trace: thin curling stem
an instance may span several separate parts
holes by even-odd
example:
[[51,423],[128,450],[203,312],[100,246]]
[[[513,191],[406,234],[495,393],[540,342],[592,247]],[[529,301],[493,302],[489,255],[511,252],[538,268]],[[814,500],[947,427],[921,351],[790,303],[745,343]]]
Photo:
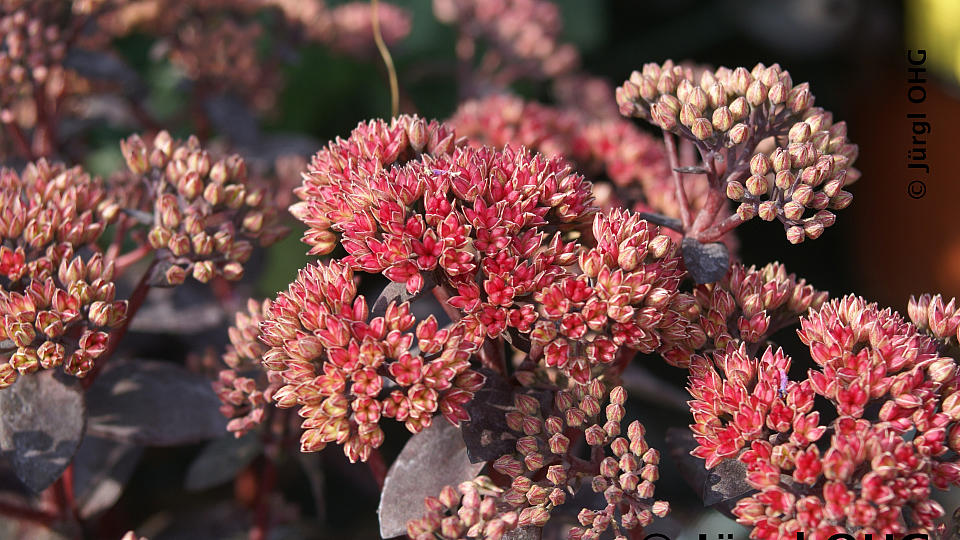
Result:
[[371,0],[372,12],[372,26],[375,43],[383,59],[388,74],[391,96],[391,116],[396,117],[399,113],[399,92],[396,71],[391,55],[383,39],[379,22],[379,17],[378,10],[379,4],[378,0]]

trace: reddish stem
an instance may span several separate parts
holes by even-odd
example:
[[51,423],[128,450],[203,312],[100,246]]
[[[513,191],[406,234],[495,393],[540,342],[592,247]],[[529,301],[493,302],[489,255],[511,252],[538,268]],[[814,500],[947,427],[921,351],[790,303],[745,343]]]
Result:
[[699,233],[711,225],[725,202],[726,198],[724,193],[717,189],[711,189],[708,194],[706,203],[697,216],[692,226],[687,232],[687,236],[697,237]]
[[152,252],[153,248],[148,244],[143,244],[132,251],[118,256],[114,259],[115,265],[115,271],[117,275],[121,274],[131,266]]
[[10,503],[4,501],[0,501],[0,515],[8,516],[16,519],[28,521],[49,527],[58,520],[58,515],[29,507],[22,506]]
[[250,532],[249,540],[266,540],[269,530],[270,510],[269,506],[270,500],[270,495],[274,488],[276,480],[276,470],[273,461],[264,456],[261,472],[261,480],[257,496],[255,519],[254,525]]
[[31,161],[35,160],[35,156],[25,135],[18,125],[14,121],[3,123],[7,130],[5,130],[10,137],[18,151],[27,161]]
[[679,166],[677,150],[672,134],[666,130],[663,130],[663,136],[674,182],[676,192],[676,196],[680,211],[682,224],[685,231],[689,230],[691,224],[690,207],[685,191],[680,173],[676,170]]
[[157,262],[156,258],[144,272],[128,300],[126,318],[122,326],[112,331],[105,350],[86,377],[82,381],[84,388],[89,388],[108,359],[113,355],[127,331],[135,315],[142,305],[150,289],[149,281]]
[[370,470],[380,489],[382,490],[387,472],[387,468],[382,456],[377,448],[372,450],[367,461]]
[[60,484],[63,491],[63,495],[66,505],[66,509],[75,520],[80,521],[79,511],[75,497],[74,476],[74,465],[72,461],[64,471],[60,479]]
[[697,240],[702,243],[707,243],[719,241],[726,233],[734,229],[745,221],[736,213],[729,216],[719,223],[716,224],[696,236]]

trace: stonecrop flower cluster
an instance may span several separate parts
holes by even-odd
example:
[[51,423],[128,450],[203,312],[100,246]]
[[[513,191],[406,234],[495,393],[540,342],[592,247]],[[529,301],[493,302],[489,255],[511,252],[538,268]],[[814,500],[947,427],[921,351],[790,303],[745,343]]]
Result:
[[[708,469],[727,459],[738,459],[747,466],[747,482],[760,492],[740,500],[733,510],[739,522],[752,527],[754,538],[791,538],[798,530],[821,539],[839,533],[880,535],[935,532],[935,520],[943,515],[943,508],[931,498],[931,489],[955,486],[960,478],[960,464],[956,459],[958,425],[956,403],[960,374],[955,359],[939,355],[936,342],[890,310],[882,310],[858,297],[849,296],[827,302],[801,319],[799,338],[809,347],[814,366],[800,382],[788,379],[792,358],[769,346],[759,358],[748,352],[745,343],[693,359],[690,378],[691,406],[697,424],[690,426],[699,444],[693,455],[706,459]],[[825,423],[814,406],[817,397],[828,401],[834,419]]]
[[[857,146],[846,141],[846,123],[834,121],[831,113],[813,105],[814,99],[808,83],[794,84],[789,73],[777,64],[768,67],[760,63],[751,70],[741,67],[732,70],[724,67],[714,70],[681,66],[669,61],[661,65],[648,63],[617,89],[617,101],[623,114],[645,119],[663,130],[695,142],[704,160],[704,168],[713,189],[739,204],[735,214],[726,220],[720,232],[758,216],[765,221],[778,220],[783,223],[788,240],[793,244],[818,237],[836,221],[832,210],[843,209],[850,204],[853,195],[842,189],[859,179],[859,171],[852,167],[858,153]],[[711,223],[702,222],[692,232],[702,234]]]
[[277,213],[268,196],[267,187],[249,181],[244,159],[235,154],[215,161],[194,136],[183,143],[174,140],[168,132],[159,132],[149,147],[137,134],[123,141],[121,147],[131,174],[115,177],[115,191],[121,194],[129,208],[143,212],[148,217],[144,220],[152,226],[146,239],[166,266],[164,277],[169,285],[181,284],[188,274],[201,282],[207,282],[217,275],[235,281],[243,275],[243,266],[253,251],[253,240],[267,246],[286,233],[286,229],[277,222]]
[[95,244],[118,211],[118,206],[109,199],[101,181],[86,174],[79,167],[69,168],[42,160],[29,164],[21,173],[5,168],[0,171],[0,204],[5,210],[0,220],[0,298],[2,312],[3,362],[0,366],[0,387],[10,386],[21,374],[62,366],[66,373],[82,377],[92,369],[94,361],[106,350],[110,330],[125,321],[127,302],[115,299],[114,264],[97,249]]
[[[790,242],[816,238],[851,197],[841,189],[856,178],[856,147],[846,140],[845,125],[814,106],[808,84],[795,85],[780,66],[711,70],[647,64],[616,92],[622,114],[644,118],[665,131],[663,146],[624,119],[583,109],[583,100],[552,108],[501,93],[464,103],[446,124],[405,115],[361,124],[345,139],[335,139],[307,164],[290,213],[305,224],[309,253],[331,259],[308,265],[278,298],[239,316],[227,364],[258,355],[269,377],[254,380],[227,370],[216,384],[237,434],[257,425],[263,400],[296,411],[302,419],[301,451],[312,452],[337,443],[351,461],[369,461],[386,438],[380,420],[391,417],[418,435],[441,413],[453,425],[492,420],[472,417],[475,396],[506,380],[512,398],[476,449],[486,460],[485,474],[444,487],[406,527],[410,538],[499,538],[518,527],[541,526],[584,485],[603,496],[606,507],[581,510],[569,538],[597,538],[611,530],[620,539],[666,514],[670,505],[653,499],[661,453],[647,445],[640,421],[626,422],[620,374],[640,352],[689,371],[697,457],[708,470],[725,460],[738,459],[747,465],[746,481],[759,492],[739,498],[733,513],[761,539],[805,530],[817,537],[837,531],[887,532],[928,531],[943,510],[930,499],[930,488],[954,484],[960,467],[951,461],[949,395],[956,385],[953,360],[937,356],[936,342],[890,313],[852,297],[834,301],[775,262],[758,269],[733,261],[721,279],[690,285],[687,270],[698,262],[686,242],[736,244],[727,233],[754,215],[784,221]],[[817,366],[801,383],[790,379],[791,359],[767,341],[779,330],[797,324]],[[912,310],[926,314],[938,338],[955,331],[953,305],[923,297]],[[360,291],[372,273],[385,277],[390,284],[369,298]],[[454,19],[473,4],[439,1],[435,7]],[[813,396],[822,396],[837,409],[823,426]],[[413,308],[429,291],[438,303],[435,315]],[[461,27],[476,38],[498,26]],[[598,189],[582,175],[610,181],[612,188]],[[724,209],[727,197],[741,204],[733,213]],[[250,342],[258,318],[260,345]],[[618,208],[626,200],[640,213]]]
[[[236,314],[214,388],[228,432],[259,444],[248,472],[257,471],[255,538],[265,538],[277,453],[296,448],[307,454],[337,445],[351,463],[366,462],[384,490],[403,467],[386,468],[379,449],[401,423],[413,442],[450,432],[474,469],[432,484],[433,493],[385,530],[414,539],[503,539],[508,533],[563,520],[570,540],[635,539],[672,508],[655,496],[662,453],[628,402],[628,371],[634,362],[663,362],[687,376],[692,440],[687,457],[697,473],[717,472],[752,488],[725,501],[755,539],[834,535],[936,534],[944,511],[932,491],[960,485],[960,308],[955,300],[927,294],[909,300],[906,318],[856,296],[832,297],[775,262],[751,267],[738,259],[735,228],[755,217],[782,223],[790,244],[817,239],[851,201],[858,147],[848,140],[846,124],[815,104],[809,83],[796,84],[778,64],[729,69],[664,62],[646,64],[618,86],[580,71],[577,49],[561,41],[560,9],[546,0],[433,0],[436,19],[455,27],[462,101],[445,123],[407,114],[364,122],[307,158],[266,150],[245,160],[238,136],[208,141],[218,106],[274,111],[288,45],[310,41],[356,56],[384,55],[392,83],[396,75],[386,48],[411,32],[412,15],[397,6],[351,2],[330,7],[321,0],[113,0],[34,3],[0,0],[0,160],[23,165],[0,170],[0,388],[53,367],[91,382],[116,348],[151,287],[176,287],[191,277],[210,286],[219,303]],[[83,53],[104,62],[112,39],[139,32],[161,36],[151,54],[179,69],[196,136],[175,140],[133,94],[122,96],[128,113],[144,130],[119,142],[124,168],[102,179],[58,161],[75,150],[58,131],[69,97],[93,95],[97,73]],[[288,232],[284,211],[301,222],[310,262],[270,299],[239,301],[251,289],[248,262]],[[551,83],[552,106],[520,98],[508,89],[519,80]],[[793,326],[810,355],[806,374],[780,344]],[[274,140],[258,127],[246,134],[250,146],[269,147]],[[635,118],[657,127],[663,139],[644,132]],[[73,471],[55,489],[72,491]],[[120,279],[133,268],[141,280]]]

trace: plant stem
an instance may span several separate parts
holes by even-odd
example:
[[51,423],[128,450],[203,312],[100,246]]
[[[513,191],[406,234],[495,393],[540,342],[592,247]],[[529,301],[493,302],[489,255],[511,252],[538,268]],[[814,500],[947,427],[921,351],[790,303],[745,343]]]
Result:
[[66,509],[77,522],[81,521],[75,496],[74,477],[74,465],[72,460],[61,477],[61,485],[66,505]]
[[382,456],[378,449],[372,449],[367,462],[370,470],[380,490],[382,490],[384,485],[385,479],[387,472],[387,468]]
[[689,230],[691,224],[690,207],[680,174],[676,169],[680,167],[679,163],[676,144],[671,133],[663,129],[663,136],[674,182],[676,196],[680,211],[682,225],[684,230]]
[[32,161],[36,159],[29,143],[26,139],[25,135],[18,125],[13,121],[3,123],[6,127],[6,131],[10,137],[18,151],[27,161]]
[[119,275],[121,274],[132,265],[153,251],[153,248],[147,244],[144,244],[129,252],[118,256],[114,259],[115,265],[115,272]]
[[732,230],[744,222],[742,218],[738,214],[734,213],[726,218],[722,221],[696,235],[697,240],[703,243],[707,243],[719,241],[726,233]]
[[272,493],[276,480],[276,469],[272,460],[268,457],[264,456],[262,461],[260,485],[256,497],[255,523],[250,532],[249,540],[266,540],[269,531],[270,511],[270,494]]
[[8,516],[12,518],[28,521],[49,527],[58,520],[58,516],[52,513],[3,501],[0,501],[0,515]]
[[396,70],[390,53],[383,39],[380,26],[379,15],[379,4],[378,0],[371,0],[372,14],[372,25],[374,41],[382,57],[388,74],[391,96],[391,116],[396,117],[399,113],[399,91]]

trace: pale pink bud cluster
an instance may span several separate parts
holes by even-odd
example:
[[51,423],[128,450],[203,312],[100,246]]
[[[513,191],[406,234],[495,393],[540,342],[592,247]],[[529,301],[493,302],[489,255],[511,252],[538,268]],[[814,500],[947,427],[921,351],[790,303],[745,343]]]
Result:
[[147,238],[150,245],[167,265],[165,278],[169,284],[181,284],[189,273],[200,282],[207,282],[215,276],[221,276],[229,280],[239,279],[243,273],[243,264],[250,257],[256,240],[261,246],[269,245],[286,233],[285,228],[277,224],[276,210],[268,199],[266,187],[249,181],[244,160],[238,154],[215,160],[193,136],[185,142],[176,141],[165,131],[161,131],[148,146],[139,136],[135,135],[121,142],[121,149],[134,180],[126,186],[149,185],[148,194],[140,199],[142,210],[151,214],[153,223]]
[[469,418],[463,406],[483,384],[484,377],[471,369],[469,358],[476,347],[463,338],[462,325],[441,329],[432,315],[418,323],[410,312],[410,303],[390,303],[383,315],[371,316],[366,299],[358,295],[352,268],[337,262],[326,265],[313,264],[299,271],[297,280],[274,300],[261,326],[261,340],[271,348],[263,355],[262,366],[281,374],[284,385],[271,396],[278,406],[284,408],[299,406],[298,414],[304,418],[301,451],[308,452],[321,450],[329,443],[341,444],[350,461],[365,461],[372,450],[380,446],[384,436],[379,424],[381,417],[395,418],[415,433],[429,426],[438,410],[453,424]]
[[234,325],[228,329],[230,344],[222,358],[228,368],[220,371],[217,379],[212,385],[222,404],[221,413],[231,419],[226,428],[239,437],[263,422],[267,404],[271,402],[273,394],[282,386],[283,380],[279,372],[263,370],[260,363],[269,348],[258,340],[259,326],[265,314],[270,312],[271,301],[267,300],[260,302],[250,299],[245,309],[237,312]]
[[70,169],[42,160],[28,165],[21,175],[10,169],[0,169],[0,205],[4,210],[0,220],[0,312],[1,319],[0,336],[5,341],[0,351],[0,387],[10,386],[20,374],[62,366],[65,372],[80,378],[92,369],[94,361],[106,351],[110,328],[123,324],[128,303],[115,299],[114,264],[103,257],[95,243],[108,223],[117,213],[117,206],[106,198],[102,182],[86,174],[78,167]]
[[788,240],[793,243],[820,236],[836,219],[831,211],[848,207],[853,196],[842,188],[859,179],[859,171],[852,167],[858,153],[857,146],[847,141],[845,122],[834,123],[832,113],[813,106],[814,98],[807,83],[794,85],[789,73],[776,64],[768,67],[758,63],[751,71],[745,68],[706,70],[696,75],[692,68],[676,65],[669,60],[662,65],[647,64],[616,90],[617,100],[624,115],[640,117],[664,129],[696,142],[702,153],[723,151],[726,156],[725,172],[720,187],[729,199],[741,203],[736,212],[741,223],[757,216],[766,221],[778,220],[783,223]]
[[[960,465],[955,456],[960,443],[960,406],[960,369],[953,359],[938,356],[936,343],[890,310],[881,310],[859,298],[850,296],[827,303],[801,320],[800,337],[817,365],[801,383],[789,380],[790,357],[768,348],[760,359],[752,358],[744,343],[713,354],[713,358],[695,357],[690,376],[691,408],[697,423],[691,427],[700,446],[692,454],[706,459],[708,468],[734,456],[747,465],[747,482],[761,492],[739,501],[734,511],[740,523],[754,527],[752,537],[767,539],[791,537],[801,530],[820,539],[836,533],[883,535],[932,532],[943,510],[931,497],[932,486],[945,489],[960,482]],[[835,410],[838,418],[823,425],[819,411],[813,410],[815,397],[823,397]],[[829,446],[822,438],[830,434]]]
[[922,294],[919,298],[910,297],[907,310],[910,320],[916,325],[919,330],[931,335],[947,345],[956,346],[960,340],[960,310],[956,305],[956,298],[951,298],[945,305],[943,296],[939,295]]
[[[371,3],[367,1],[353,1],[333,7],[327,11],[327,33],[322,36],[314,34],[316,39],[321,40],[335,50],[358,56],[369,56],[375,52],[375,44],[373,36]],[[378,16],[381,35],[388,46],[397,43],[409,35],[412,27],[412,17],[408,11],[390,3],[378,2]],[[311,30],[308,26],[307,33]]]
[[67,51],[67,46],[63,33],[64,28],[58,24],[58,16],[70,17],[62,8],[69,7],[68,3],[42,0],[33,2],[5,2],[0,8],[0,118],[0,124],[13,125],[18,129],[35,128],[30,146],[34,155],[49,155],[53,153],[51,134],[46,131],[51,127],[38,123],[38,117],[54,110],[70,89],[70,75],[63,64]]
[[570,73],[579,65],[579,55],[573,46],[559,41],[562,25],[559,9],[554,3],[543,0],[433,0],[434,15],[442,22],[456,25],[463,36],[473,41],[482,40],[489,50],[477,64],[481,66],[491,66],[515,77],[519,75],[547,78],[551,78]]
[[[283,40],[295,44],[303,37],[349,54],[368,55],[374,50],[370,2],[350,2],[330,8],[321,0],[160,0],[124,3],[110,12],[104,25],[110,32],[123,35],[135,30],[143,30],[167,39],[169,59],[206,92],[228,93],[242,97],[259,111],[267,111],[274,107],[283,81],[278,62],[283,46],[278,43]],[[382,36],[390,45],[410,34],[411,18],[407,11],[391,4],[380,3],[378,13]],[[263,48],[265,30],[272,30],[267,51]],[[276,21],[271,28],[264,28],[264,17],[271,17]],[[279,13],[265,13],[272,9]]]
[[[788,273],[782,264],[774,262],[758,269],[754,266],[746,267],[740,263],[734,263],[723,279],[718,282],[697,286],[693,292],[696,303],[695,312],[691,313],[689,333],[704,333],[707,339],[706,349],[724,350],[731,341],[736,347],[742,342],[752,345],[762,343],[770,336],[782,328],[796,324],[800,316],[810,308],[818,309],[828,297],[828,292],[816,290],[803,279]],[[700,351],[696,349],[678,347],[664,352],[664,357],[672,361],[683,359],[687,361],[690,355]]]
[[477,538],[485,540],[500,540],[506,532],[516,529],[518,522],[518,514],[503,498],[503,489],[499,487],[487,476],[480,476],[455,486],[445,486],[436,497],[427,497],[424,502],[428,512],[422,517],[410,521],[407,526],[407,535],[412,540],[455,540],[469,538]]
[[[645,430],[640,421],[633,421],[622,434],[626,393],[622,387],[615,387],[608,394],[599,379],[585,385],[577,385],[570,391],[558,391],[547,408],[533,395],[519,392],[515,395],[513,407],[506,414],[507,425],[516,439],[515,450],[496,459],[492,464],[493,470],[510,478],[510,485],[501,497],[505,511],[518,512],[518,526],[544,526],[554,508],[564,504],[578,486],[589,482],[593,490],[604,495],[607,505],[601,510],[582,510],[578,516],[581,526],[570,530],[570,539],[595,539],[609,528],[619,534],[624,530],[632,530],[648,526],[655,517],[663,517],[670,509],[666,502],[653,500],[654,484],[659,477],[660,452],[649,447],[644,438]],[[577,457],[571,438],[582,436],[591,449],[589,461]]]

